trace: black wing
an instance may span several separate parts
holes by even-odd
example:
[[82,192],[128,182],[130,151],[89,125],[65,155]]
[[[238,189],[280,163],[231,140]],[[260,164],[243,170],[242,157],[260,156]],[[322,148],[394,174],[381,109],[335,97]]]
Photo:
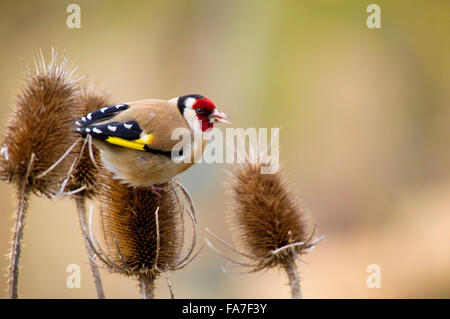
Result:
[[109,119],[110,118],[116,114],[125,110],[129,108],[129,105],[125,104],[117,104],[119,105],[107,106],[92,112],[84,116],[76,121],[75,124],[78,127],[84,128],[85,127],[92,124]]
[[[120,122],[111,122],[100,124],[95,124],[109,119],[118,113],[123,111],[129,108],[129,105],[125,104],[117,104],[119,105],[107,106],[92,112],[84,116],[75,122],[76,127],[76,131],[85,137],[89,134],[94,138],[107,142],[111,144],[123,147],[160,154],[171,157],[172,151],[164,151],[152,148],[151,143],[153,138],[153,134],[142,134],[143,132],[138,123],[134,121]],[[183,150],[174,151],[176,155],[182,156]]]
[[[111,144],[127,148],[159,154],[171,157],[173,152],[169,151],[163,151],[151,147],[151,143],[153,138],[153,134],[142,134],[142,130],[137,122],[131,121],[126,122],[110,122],[102,124],[97,124],[87,125],[83,127],[77,127],[77,131],[85,138],[88,134],[95,138]],[[183,155],[183,150],[174,151],[174,155],[179,156]]]
[[84,138],[88,133],[94,138],[102,140],[106,140],[113,137],[128,140],[136,140],[140,139],[142,131],[137,122],[131,121],[126,122],[110,122],[102,124],[98,124],[86,125],[83,127],[79,127],[76,129]]

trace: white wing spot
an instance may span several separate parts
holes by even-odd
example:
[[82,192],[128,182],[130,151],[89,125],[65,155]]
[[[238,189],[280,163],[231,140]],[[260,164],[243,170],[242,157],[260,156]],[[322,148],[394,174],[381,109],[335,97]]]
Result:
[[90,120],[92,119],[92,115],[90,112],[87,116],[87,119]]
[[103,113],[110,108],[108,107],[104,107],[99,110]]
[[133,125],[134,124],[125,124],[124,122],[124,127],[127,129],[131,129]]
[[81,125],[79,121],[76,121],[75,124],[79,126]]
[[115,126],[108,125],[107,127],[110,131],[115,132],[117,129],[117,127]]
[[103,132],[100,130],[95,127],[94,127],[92,131],[95,133],[100,134]]
[[119,109],[125,105],[123,104],[120,104],[115,106],[117,107],[115,108]]
[[80,132],[81,130],[81,128],[76,128],[76,130]]
[[86,117],[82,117],[82,121],[86,122]]
[[1,156],[2,154],[6,160],[9,161],[9,154],[8,149],[5,145],[5,147],[2,147],[0,152]]
[[85,131],[86,132],[88,133],[92,130],[90,128],[86,128]]

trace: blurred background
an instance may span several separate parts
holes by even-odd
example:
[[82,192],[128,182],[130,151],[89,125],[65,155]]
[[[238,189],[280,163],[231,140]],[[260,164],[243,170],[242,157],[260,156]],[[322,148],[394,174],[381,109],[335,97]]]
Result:
[[[9,0],[0,2],[0,40],[3,48],[0,53],[0,132],[4,132],[15,90],[24,79],[24,72],[40,48],[48,58],[53,45],[79,67],[78,73],[99,87],[109,89],[117,103],[146,98],[168,98],[197,92],[210,97],[222,110],[232,115],[234,127],[280,127],[280,158],[283,171],[317,224],[319,234],[326,234],[326,239],[300,265],[303,295],[307,298],[450,298],[450,80],[450,2],[446,0],[422,1],[375,1],[381,8],[382,29],[368,29],[366,8],[373,1],[325,0],[257,1],[73,1],[81,7],[81,29],[68,29],[66,8],[72,1],[37,1]],[[50,201],[33,197],[26,223],[18,294],[24,298],[96,298],[73,202],[68,200]],[[177,298],[288,298],[290,292],[284,272],[275,270],[249,275],[224,274],[221,269],[226,261],[206,247],[192,264],[170,276]],[[191,192],[199,212],[200,244],[207,235],[203,228],[208,227],[224,238],[231,240],[231,232],[226,226],[226,213],[229,207],[224,184],[226,164],[196,165],[179,177]],[[0,267],[5,274],[14,206],[14,191],[11,185],[0,183]],[[139,298],[136,282],[115,274],[102,272],[106,295],[111,298]],[[81,264],[82,280],[81,289],[67,289],[68,264]],[[381,268],[381,288],[368,288],[366,267],[377,263]],[[164,278],[158,282],[157,298],[168,298],[169,294]],[[6,277],[0,277],[0,297],[6,298]]]

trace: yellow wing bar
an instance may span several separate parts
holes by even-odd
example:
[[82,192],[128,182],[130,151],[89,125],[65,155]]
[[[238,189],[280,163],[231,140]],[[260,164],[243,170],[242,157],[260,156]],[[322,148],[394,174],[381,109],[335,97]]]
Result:
[[106,142],[116,145],[124,147],[142,151],[145,151],[144,146],[150,144],[152,139],[153,139],[153,134],[149,134],[144,137],[134,140],[128,140],[121,138],[117,137],[113,137],[111,136],[106,139]]

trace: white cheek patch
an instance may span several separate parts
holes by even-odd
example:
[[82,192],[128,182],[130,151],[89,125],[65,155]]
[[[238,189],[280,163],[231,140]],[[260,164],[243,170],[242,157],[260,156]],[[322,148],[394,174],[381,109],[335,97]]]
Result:
[[193,106],[196,101],[196,99],[191,97],[190,97],[186,99],[185,99],[184,103],[186,108],[192,109]]
[[197,116],[194,110],[190,109],[185,109],[184,112],[184,116],[187,122],[190,127],[194,132],[194,134],[201,133],[201,128],[200,121]]

